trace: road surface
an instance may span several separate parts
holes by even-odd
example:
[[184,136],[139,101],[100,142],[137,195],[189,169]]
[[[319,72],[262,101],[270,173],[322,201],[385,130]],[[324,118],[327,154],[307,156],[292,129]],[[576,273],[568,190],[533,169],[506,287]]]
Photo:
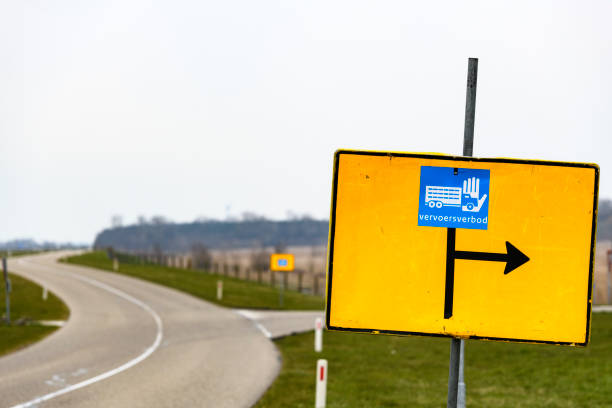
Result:
[[65,301],[71,310],[71,316],[63,327],[39,343],[0,359],[0,407],[7,407],[214,407],[250,407],[258,400],[275,378],[280,368],[280,356],[269,338],[311,329],[317,312],[274,312],[236,311],[216,306],[172,289],[120,275],[88,268],[55,263],[62,254],[55,253],[9,260],[9,270],[47,287]]

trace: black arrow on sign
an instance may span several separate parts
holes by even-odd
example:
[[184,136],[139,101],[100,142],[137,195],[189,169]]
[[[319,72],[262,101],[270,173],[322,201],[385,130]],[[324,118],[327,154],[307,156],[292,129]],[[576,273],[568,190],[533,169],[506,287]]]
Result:
[[445,298],[444,319],[452,318],[453,310],[454,280],[454,267],[456,259],[475,260],[501,262],[506,262],[504,274],[507,274],[529,261],[528,257],[509,242],[506,242],[506,253],[496,253],[463,251],[455,251],[455,238],[456,232],[455,228],[448,228],[447,237],[446,281],[445,294]]
[[507,274],[529,261],[528,257],[509,242],[506,242],[507,253],[495,253],[479,252],[459,251],[455,251],[455,259],[478,260],[489,261],[506,262],[504,274]]

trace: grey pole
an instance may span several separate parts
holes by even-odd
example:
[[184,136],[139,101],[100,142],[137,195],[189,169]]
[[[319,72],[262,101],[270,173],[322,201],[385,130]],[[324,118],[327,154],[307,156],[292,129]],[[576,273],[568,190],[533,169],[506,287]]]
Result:
[[460,340],[455,338],[451,338],[450,353],[449,374],[448,387],[448,391],[447,408],[457,408],[458,392],[458,376],[459,372]]
[[[473,153],[474,128],[475,120],[476,94],[477,88],[478,58],[469,58],[468,63],[467,89],[466,92],[466,108],[465,115],[464,136],[463,155],[472,157]],[[465,408],[466,400],[466,388],[464,378],[464,356],[465,342],[462,338],[460,346],[458,396],[457,408]]]
[[465,408],[466,400],[466,390],[464,378],[464,354],[465,342],[462,338],[460,341],[460,352],[459,363],[458,386],[457,408]]
[[7,262],[6,257],[2,257],[2,264],[3,272],[5,283],[5,289],[6,311],[6,320],[8,325],[12,324],[11,323],[10,316],[10,297],[11,287],[10,280],[8,276],[7,266]]
[[[466,392],[464,377],[464,352],[465,344],[463,339],[451,339],[448,393],[447,408],[465,408]],[[471,157],[473,154],[473,148],[475,113],[477,82],[478,62],[478,58],[469,58],[468,65],[464,130],[463,156],[467,156]]]
[[[282,279],[280,279],[279,300],[279,304],[280,308],[282,308],[284,303],[283,299],[284,285],[284,278]],[[288,272],[284,272],[282,273],[286,273]]]
[[465,114],[464,135],[463,156],[472,156],[473,152],[474,127],[475,119],[476,92],[477,88],[478,58],[469,58],[468,63],[467,89],[466,94],[466,107]]

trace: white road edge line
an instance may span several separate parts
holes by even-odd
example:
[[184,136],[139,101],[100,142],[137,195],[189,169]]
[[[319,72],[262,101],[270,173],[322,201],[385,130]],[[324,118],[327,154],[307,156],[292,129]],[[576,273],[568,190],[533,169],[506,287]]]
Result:
[[234,312],[239,315],[245,318],[253,323],[257,329],[261,331],[268,339],[272,339],[272,335],[271,332],[266,329],[262,324],[258,322],[254,316],[254,313],[248,310],[235,310]]
[[[138,299],[109,285],[103,283],[93,279],[84,277],[70,272],[65,272],[75,278],[114,294],[140,307],[149,313],[153,318],[157,327],[157,334],[154,342],[141,355],[116,368],[86,380],[66,387],[56,391],[36,398],[27,402],[16,405],[10,408],[22,408],[31,407],[56,397],[76,390],[111,377],[134,366],[149,357],[160,345],[163,337],[163,325],[160,317],[150,306]],[[36,263],[36,266],[47,266]],[[19,263],[24,262],[20,259]]]

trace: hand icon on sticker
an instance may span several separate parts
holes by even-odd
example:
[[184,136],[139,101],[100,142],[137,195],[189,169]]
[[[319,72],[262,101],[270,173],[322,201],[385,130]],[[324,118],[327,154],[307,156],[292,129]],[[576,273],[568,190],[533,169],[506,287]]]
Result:
[[463,192],[465,204],[461,207],[463,211],[475,212],[479,212],[483,205],[487,197],[487,194],[484,194],[481,198],[479,195],[480,179],[475,177],[467,179],[463,181]]

